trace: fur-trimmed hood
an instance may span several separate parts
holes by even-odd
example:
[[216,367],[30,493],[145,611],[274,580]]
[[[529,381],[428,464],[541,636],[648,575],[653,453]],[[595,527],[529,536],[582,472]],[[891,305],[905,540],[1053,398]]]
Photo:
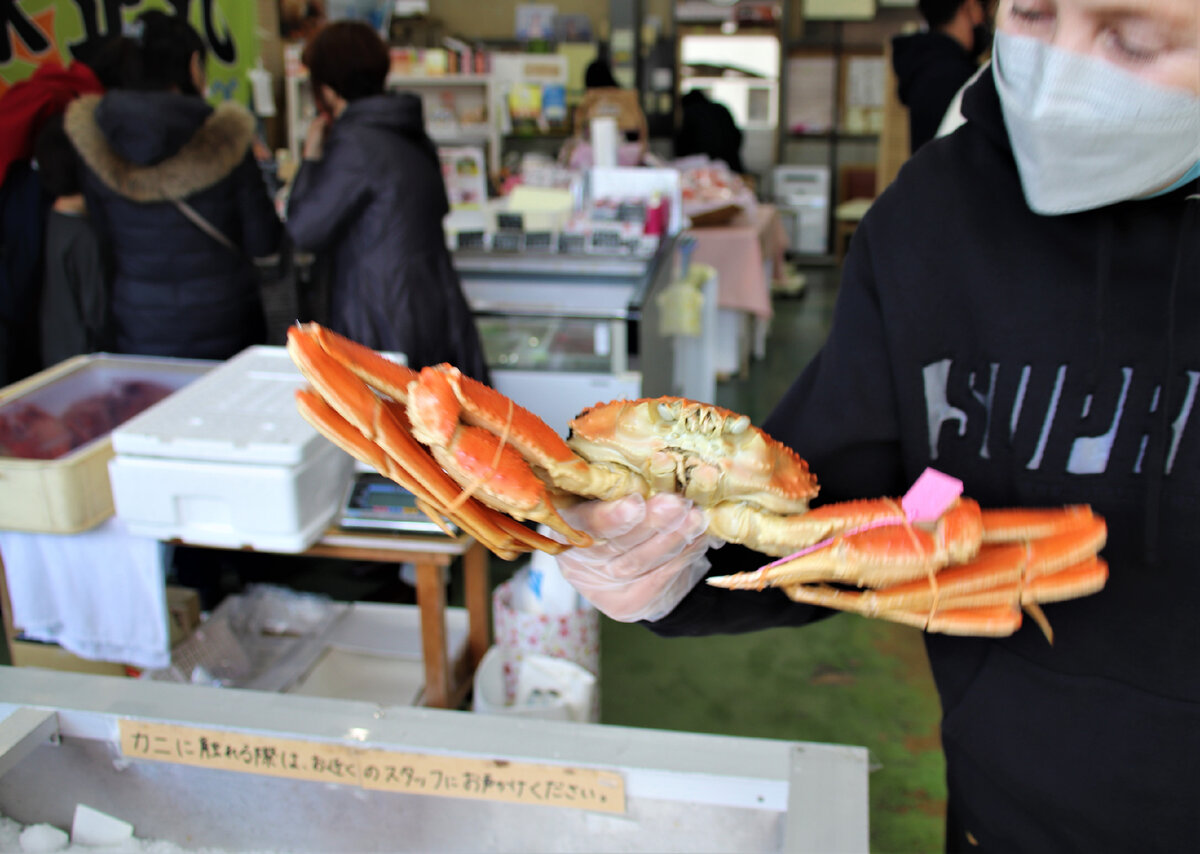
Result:
[[108,188],[134,202],[147,203],[182,199],[213,186],[232,172],[244,158],[253,140],[254,118],[243,106],[227,101],[214,109],[198,98],[170,93],[148,92],[114,92],[104,96],[81,96],[68,107],[64,119],[65,130],[85,163]]

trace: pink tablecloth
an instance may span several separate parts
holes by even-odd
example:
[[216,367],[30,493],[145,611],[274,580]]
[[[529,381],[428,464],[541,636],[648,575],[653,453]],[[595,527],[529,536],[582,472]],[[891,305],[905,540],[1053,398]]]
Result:
[[732,309],[754,314],[762,318],[770,318],[772,313],[770,288],[772,277],[781,271],[787,244],[787,236],[777,209],[772,205],[759,204],[754,214],[740,213],[726,226],[694,228],[689,231],[697,241],[692,261],[713,266],[718,272],[718,306],[723,309]]

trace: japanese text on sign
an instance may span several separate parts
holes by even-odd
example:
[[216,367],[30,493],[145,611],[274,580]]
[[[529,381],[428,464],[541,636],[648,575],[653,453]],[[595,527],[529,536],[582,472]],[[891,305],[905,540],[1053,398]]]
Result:
[[121,749],[124,757],[319,782],[353,785],[370,790],[540,804],[616,813],[625,813],[624,779],[618,773],[570,767],[410,753],[332,743],[305,741],[122,719],[119,723]]

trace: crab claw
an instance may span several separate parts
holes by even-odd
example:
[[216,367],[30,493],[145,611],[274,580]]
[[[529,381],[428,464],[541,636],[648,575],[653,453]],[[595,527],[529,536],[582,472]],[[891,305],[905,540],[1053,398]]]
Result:
[[417,381],[409,386],[407,411],[415,438],[427,446],[437,461],[464,490],[490,507],[518,518],[543,523],[564,536],[572,546],[589,546],[593,541],[589,535],[572,527],[562,519],[552,501],[548,489],[516,447],[530,427],[530,414],[506,398],[505,413],[493,412],[492,416],[503,420],[504,426],[499,435],[489,430],[469,424],[464,419],[463,376],[456,368],[444,366],[422,368]]

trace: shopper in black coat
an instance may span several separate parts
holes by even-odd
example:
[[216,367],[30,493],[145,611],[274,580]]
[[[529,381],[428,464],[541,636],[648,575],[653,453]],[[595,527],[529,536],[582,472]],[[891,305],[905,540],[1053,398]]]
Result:
[[909,112],[910,150],[914,152],[934,137],[954,97],[979,68],[978,56],[989,46],[983,0],[920,0],[919,8],[928,26],[928,30],[896,36],[892,41],[892,62],[898,85],[898,96]]
[[701,89],[693,89],[681,97],[682,120],[674,141],[674,153],[679,158],[702,153],[713,159],[724,161],[733,172],[741,174],[745,172],[741,156],[743,134],[727,107],[712,100]]
[[298,247],[332,255],[330,328],[372,348],[403,353],[414,368],[448,361],[476,379],[488,382],[488,373],[477,330],[447,248],[442,221],[449,207],[437,152],[424,127],[421,99],[411,93],[383,93],[390,61],[388,49],[371,27],[354,22],[338,22],[324,28],[306,49],[304,59],[321,113],[314,121],[305,143],[305,158],[291,188],[286,227]]
[[[113,253],[112,313],[118,352],[165,356],[224,359],[252,344],[266,341],[266,322],[254,259],[276,253],[282,229],[250,148],[255,134],[253,116],[232,101],[213,108],[202,98],[204,45],[184,19],[150,11],[139,18],[138,50],[125,71],[125,89],[79,99],[68,108],[64,127],[86,166],[83,187],[91,219]],[[233,245],[229,246],[190,219],[176,204],[183,201]]]

